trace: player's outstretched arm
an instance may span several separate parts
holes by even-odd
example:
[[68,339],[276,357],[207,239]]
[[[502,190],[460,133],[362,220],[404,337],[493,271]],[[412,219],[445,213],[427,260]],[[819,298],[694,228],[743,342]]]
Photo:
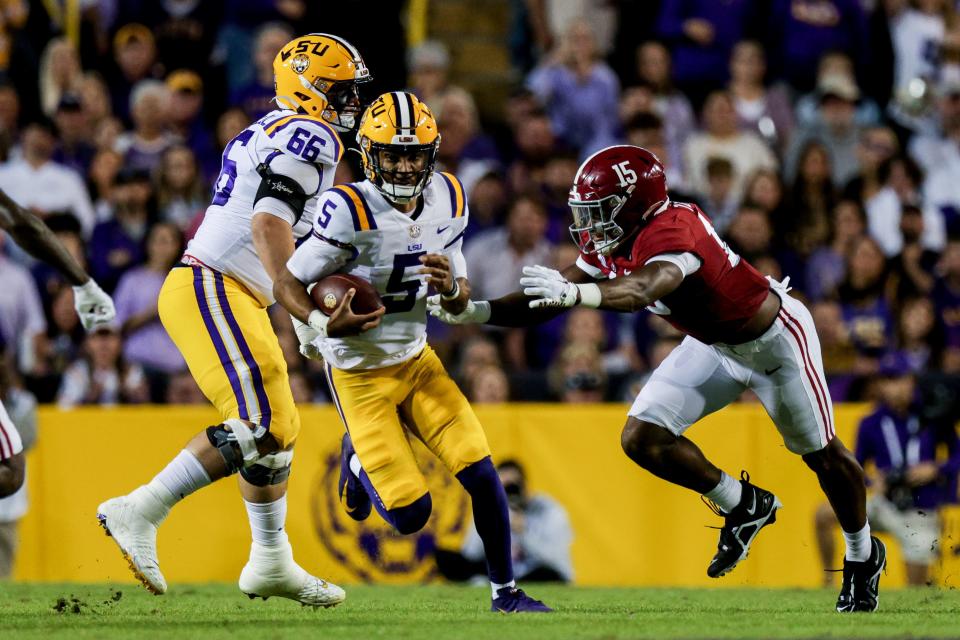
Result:
[[558,272],[541,266],[523,267],[524,276],[520,281],[526,295],[533,298],[529,303],[530,308],[542,308],[565,309],[577,305],[626,313],[639,311],[675,290],[682,283],[684,276],[680,268],[672,263],[656,261],[629,275],[606,281],[586,283],[574,283]]
[[20,247],[38,259],[58,270],[73,287],[75,307],[84,328],[88,330],[100,324],[110,322],[115,316],[115,308],[112,300],[73,258],[51,230],[42,220],[13,201],[4,191],[0,189],[0,228],[7,232]]
[[598,283],[601,298],[598,308],[605,310],[624,312],[636,312],[641,310],[677,289],[685,277],[680,268],[672,263],[657,261],[649,264],[631,275]]
[[291,273],[288,267],[284,265],[274,280],[273,293],[276,299],[290,314],[294,318],[305,324],[309,324],[308,319],[311,313],[317,309],[304,284]]
[[[455,315],[440,306],[440,296],[432,296],[428,300],[428,309],[432,315],[450,324],[486,324],[509,327],[525,327],[544,323],[561,314],[567,308],[560,306],[532,306],[530,297],[521,290],[492,301],[478,301],[468,300],[464,311]],[[575,265],[570,265],[562,273],[554,272],[567,283],[585,283],[593,281],[592,277]]]
[[66,250],[46,224],[42,220],[13,201],[4,191],[0,190],[0,228],[9,233],[13,239],[19,246],[38,259],[54,267],[74,286],[81,286],[91,278]]

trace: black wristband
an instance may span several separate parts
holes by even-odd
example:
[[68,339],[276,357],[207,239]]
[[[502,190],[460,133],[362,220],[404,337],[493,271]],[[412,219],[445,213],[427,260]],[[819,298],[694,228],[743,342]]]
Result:
[[441,298],[448,301],[456,299],[459,295],[460,291],[459,284],[455,279],[454,281],[452,290],[448,293],[440,292]]

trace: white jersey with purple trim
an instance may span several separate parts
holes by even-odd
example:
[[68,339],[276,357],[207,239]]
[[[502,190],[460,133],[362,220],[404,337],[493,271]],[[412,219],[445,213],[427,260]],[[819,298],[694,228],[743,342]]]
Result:
[[[228,143],[222,155],[222,169],[216,182],[213,199],[197,232],[186,248],[184,262],[206,266],[230,276],[243,284],[266,306],[273,303],[272,282],[258,256],[252,240],[251,222],[255,213],[267,213],[282,218],[292,225],[295,240],[310,234],[315,217],[318,196],[333,184],[335,170],[343,152],[343,145],[336,131],[326,121],[289,110],[275,110],[249,126]],[[307,197],[302,214],[276,197],[257,197],[262,181],[260,166],[269,167],[271,173],[283,175],[299,183]]]
[[23,445],[20,435],[5,409],[2,402],[0,402],[0,461],[6,460],[23,451]]
[[287,267],[302,283],[309,284],[337,271],[359,276],[371,282],[382,298],[387,311],[378,327],[354,337],[318,339],[316,344],[327,362],[335,368],[350,370],[376,369],[401,363],[418,354],[426,344],[426,277],[417,273],[421,266],[420,257],[428,253],[439,253],[450,257],[454,278],[467,277],[466,264],[462,254],[463,235],[469,219],[462,184],[452,174],[436,173],[424,190],[415,210],[408,214],[396,210],[369,181],[337,186],[322,194],[313,231],[288,262]]

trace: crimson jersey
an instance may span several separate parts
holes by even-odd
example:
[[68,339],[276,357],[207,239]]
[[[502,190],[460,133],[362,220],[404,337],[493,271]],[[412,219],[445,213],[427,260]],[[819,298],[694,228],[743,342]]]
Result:
[[716,233],[707,216],[694,204],[670,202],[663,211],[655,215],[638,234],[628,255],[604,256],[597,254],[581,254],[577,265],[596,278],[625,276],[640,269],[653,257],[663,254],[690,252],[702,261],[699,269],[686,277],[678,288],[650,306],[648,310],[661,316],[679,330],[707,344],[718,342],[736,342],[737,333],[756,313],[768,294],[769,282],[754,268],[726,245]]

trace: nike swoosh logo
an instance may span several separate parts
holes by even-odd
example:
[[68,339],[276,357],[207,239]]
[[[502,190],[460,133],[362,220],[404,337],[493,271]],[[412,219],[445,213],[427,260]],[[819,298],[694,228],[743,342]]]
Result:
[[437,233],[440,234],[444,233],[444,232],[450,228],[450,225],[446,226],[437,228]]
[[755,515],[756,507],[756,496],[757,495],[753,494],[751,496],[752,502],[751,506],[747,509],[747,513],[750,515]]
[[783,365],[781,365],[769,370],[764,370],[765,375],[769,376],[781,369]]

